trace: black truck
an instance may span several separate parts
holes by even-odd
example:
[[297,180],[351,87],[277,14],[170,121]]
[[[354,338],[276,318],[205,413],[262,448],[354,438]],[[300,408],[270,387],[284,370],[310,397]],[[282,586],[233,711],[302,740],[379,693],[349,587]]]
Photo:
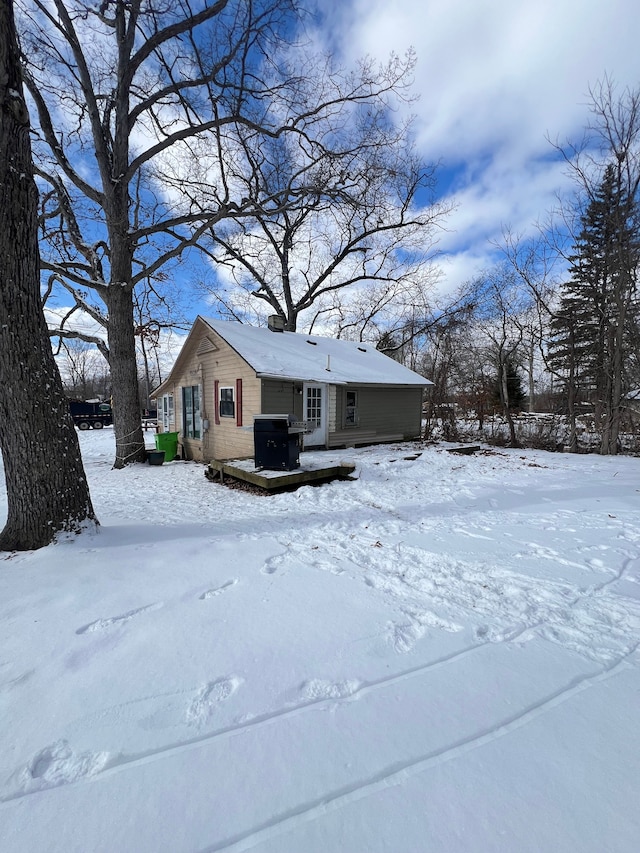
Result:
[[75,425],[81,430],[96,429],[101,429],[105,426],[109,426],[113,424],[112,409],[109,402],[90,402],[75,400],[70,400],[69,403],[70,412]]

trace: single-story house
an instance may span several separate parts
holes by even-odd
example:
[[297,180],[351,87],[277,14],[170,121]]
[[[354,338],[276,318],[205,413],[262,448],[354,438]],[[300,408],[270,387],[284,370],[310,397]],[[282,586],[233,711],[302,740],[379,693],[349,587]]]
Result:
[[256,414],[291,414],[308,425],[303,447],[332,448],[417,438],[420,434],[423,391],[431,382],[366,344],[278,330],[278,317],[271,318],[268,329],[198,316],[168,377],[154,392],[158,409],[158,429],[163,432],[178,432],[184,458],[202,461],[248,458],[254,455],[253,425]]

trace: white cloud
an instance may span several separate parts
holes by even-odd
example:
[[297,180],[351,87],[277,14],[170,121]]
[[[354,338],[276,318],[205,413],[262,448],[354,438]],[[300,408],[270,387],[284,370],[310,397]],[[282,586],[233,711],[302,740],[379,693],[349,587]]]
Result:
[[397,0],[392,4],[378,0],[356,0],[340,10],[339,25],[332,28],[332,37],[347,62],[366,54],[384,59],[392,51],[402,53],[413,46],[418,54],[415,91],[421,96],[416,105],[418,144],[427,161],[441,161],[443,170],[457,169],[452,194],[458,206],[441,241],[441,248],[452,256],[444,268],[446,280],[454,285],[462,272],[471,273],[474,258],[481,264],[491,258],[490,241],[499,237],[505,224],[522,233],[531,233],[535,222],[554,206],[557,192],[567,180],[547,138],[578,141],[589,119],[588,90],[607,74],[621,87],[640,85],[636,37],[640,28],[640,7],[635,0],[509,0]]

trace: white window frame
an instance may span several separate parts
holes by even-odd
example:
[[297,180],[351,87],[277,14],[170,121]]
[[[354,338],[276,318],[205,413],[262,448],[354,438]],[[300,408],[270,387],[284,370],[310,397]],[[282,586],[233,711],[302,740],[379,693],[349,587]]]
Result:
[[[219,397],[218,402],[218,410],[220,418],[231,418],[235,419],[236,415],[236,402],[235,387],[230,385],[228,386],[219,386],[218,393]],[[231,402],[232,409],[231,413],[224,413],[222,410],[222,406],[223,402],[227,404]],[[223,400],[223,392],[230,392],[227,399]]]
[[[347,428],[358,426],[359,421],[358,410],[358,394],[357,390],[349,389],[345,389],[345,406],[344,423]],[[353,395],[353,403],[349,405],[349,395]]]
[[[201,408],[202,404],[202,394],[200,385],[182,386],[182,398],[183,410],[182,414],[183,426],[183,436],[188,439],[197,440],[201,440],[202,430]],[[187,396],[190,392],[192,402],[194,402],[194,392],[197,388],[197,405],[193,405],[190,422],[187,419]]]
[[163,395],[160,399],[160,416],[163,429],[164,432],[169,432],[174,424],[174,396],[172,393]]

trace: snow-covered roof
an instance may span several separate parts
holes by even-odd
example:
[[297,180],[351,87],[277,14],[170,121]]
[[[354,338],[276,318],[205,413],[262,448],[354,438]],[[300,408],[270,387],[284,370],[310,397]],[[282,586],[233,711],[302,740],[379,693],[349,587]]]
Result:
[[204,322],[221,337],[263,378],[289,379],[336,384],[370,384],[424,386],[432,384],[429,380],[402,365],[380,352],[373,345],[291,332],[274,332],[266,328],[200,317]]

